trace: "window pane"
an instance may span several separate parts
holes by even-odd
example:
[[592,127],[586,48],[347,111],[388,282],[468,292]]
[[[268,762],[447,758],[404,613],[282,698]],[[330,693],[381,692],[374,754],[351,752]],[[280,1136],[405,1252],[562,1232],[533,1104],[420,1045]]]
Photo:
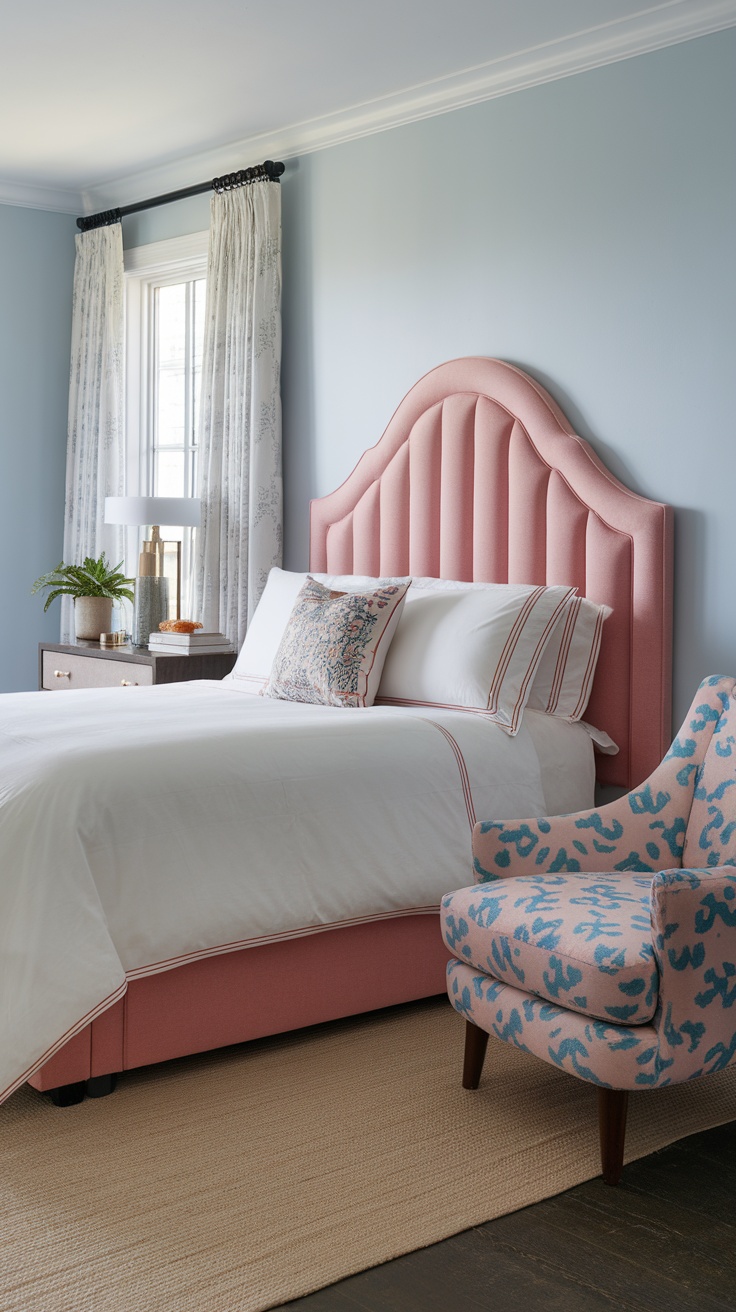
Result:
[[[206,278],[191,277],[178,283],[152,287],[149,322],[150,429],[142,452],[146,491],[157,496],[195,496],[197,489],[197,432],[205,322]],[[190,530],[161,526],[166,540],[175,537],[182,539],[182,560],[183,606],[185,614],[191,610],[191,596],[194,536]]]
[[185,485],[185,453],[181,451],[160,450],[154,453],[154,495],[161,496],[181,497],[187,494],[187,489]]
[[185,392],[186,380],[184,364],[180,366],[164,366],[159,369],[157,381],[156,445],[183,445],[185,441]]
[[157,288],[158,346],[158,357],[161,365],[183,364],[185,356],[186,316],[186,283],[181,283]]

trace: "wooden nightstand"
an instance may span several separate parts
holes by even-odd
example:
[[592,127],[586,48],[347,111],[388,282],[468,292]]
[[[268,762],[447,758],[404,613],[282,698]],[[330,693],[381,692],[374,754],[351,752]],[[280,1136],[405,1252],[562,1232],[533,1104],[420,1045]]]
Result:
[[181,654],[155,654],[145,649],[128,645],[110,649],[101,648],[98,642],[79,642],[72,644],[39,643],[39,689],[44,690],[149,685],[204,679],[222,679],[234,666],[237,653]]

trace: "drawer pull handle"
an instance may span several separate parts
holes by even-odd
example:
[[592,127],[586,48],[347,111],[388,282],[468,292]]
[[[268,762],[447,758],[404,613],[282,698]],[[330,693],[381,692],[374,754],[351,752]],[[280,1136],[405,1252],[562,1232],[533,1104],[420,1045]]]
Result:
[[56,670],[54,670],[54,678],[71,678],[71,671]]
[[137,682],[125,679],[121,679],[121,686],[139,686]]

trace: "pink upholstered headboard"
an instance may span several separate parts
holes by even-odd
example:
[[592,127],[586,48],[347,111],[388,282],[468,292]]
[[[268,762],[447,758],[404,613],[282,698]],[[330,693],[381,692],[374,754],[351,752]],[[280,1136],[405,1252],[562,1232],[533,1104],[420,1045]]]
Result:
[[541,386],[518,369],[497,360],[473,357],[444,363],[421,379],[402,401],[379,442],[365,453],[342,487],[311,505],[310,569],[337,573],[410,574],[477,581],[574,584],[583,595],[614,608],[604,627],[601,655],[586,719],[608,732],[621,748],[618,757],[598,757],[599,780],[629,788],[638,783],[658,764],[671,739],[672,509],[630,492],[604,467],[589,445],[573,433],[561,410]]

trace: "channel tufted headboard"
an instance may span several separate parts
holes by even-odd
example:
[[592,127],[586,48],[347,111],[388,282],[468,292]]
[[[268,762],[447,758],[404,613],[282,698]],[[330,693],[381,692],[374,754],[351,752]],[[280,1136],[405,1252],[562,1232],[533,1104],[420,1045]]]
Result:
[[672,508],[631,493],[604,466],[587,443],[574,434],[558,406],[538,383],[515,367],[494,359],[472,357],[441,364],[418,382],[401,402],[378,444],[366,451],[341,488],[311,504],[310,568],[316,571],[378,575],[410,574],[476,581],[575,584],[580,593],[614,608],[606,624],[594,687],[585,719],[608,732],[621,749],[617,757],[598,757],[599,781],[628,788],[635,786],[661,761],[671,736]]

